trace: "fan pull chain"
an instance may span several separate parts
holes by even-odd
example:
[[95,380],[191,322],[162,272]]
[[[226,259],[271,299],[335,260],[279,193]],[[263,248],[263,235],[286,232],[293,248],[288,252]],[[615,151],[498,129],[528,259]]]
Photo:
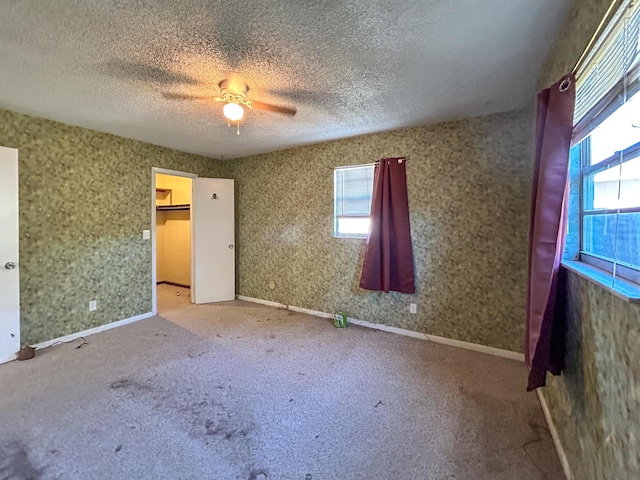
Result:
[[[240,135],[240,120],[238,120],[237,123],[237,135]],[[228,127],[231,128],[231,121],[228,120],[227,123],[228,123]]]

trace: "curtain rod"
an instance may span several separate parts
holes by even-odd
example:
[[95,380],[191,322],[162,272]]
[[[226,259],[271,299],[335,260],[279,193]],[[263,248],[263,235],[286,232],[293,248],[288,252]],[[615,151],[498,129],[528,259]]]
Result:
[[613,0],[593,35],[578,60],[571,71],[572,74],[576,74],[583,64],[592,47],[598,40],[603,30],[609,23],[613,16],[626,0]]
[[[403,161],[407,162],[407,157],[387,157],[390,159],[400,160],[401,162],[399,162],[400,164]],[[377,161],[373,164],[375,165],[379,165],[380,161]]]
[[[340,169],[351,168],[355,168],[369,166],[374,166],[379,165],[379,161],[374,162],[365,164],[357,164],[353,165],[341,166],[332,167],[333,170]],[[401,159],[406,162],[407,161],[407,157],[391,157],[389,158],[394,158]]]

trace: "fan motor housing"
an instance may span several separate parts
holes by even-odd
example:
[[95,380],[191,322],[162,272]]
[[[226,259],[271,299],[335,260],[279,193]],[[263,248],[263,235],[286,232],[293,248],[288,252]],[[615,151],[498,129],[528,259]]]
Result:
[[230,79],[222,79],[219,83],[220,92],[222,96],[229,95],[240,97],[244,100],[246,100],[249,89],[249,86],[243,82],[233,81]]

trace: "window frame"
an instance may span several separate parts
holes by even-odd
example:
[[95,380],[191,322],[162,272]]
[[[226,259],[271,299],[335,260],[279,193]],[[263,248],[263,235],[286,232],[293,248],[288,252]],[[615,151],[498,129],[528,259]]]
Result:
[[[634,289],[640,289],[640,265],[633,265],[586,251],[585,225],[587,217],[591,215],[617,215],[631,213],[640,213],[640,205],[629,208],[594,208],[594,179],[597,174],[611,167],[616,167],[640,157],[640,142],[616,152],[595,164],[590,166],[591,136],[596,129],[623,106],[627,100],[640,95],[640,4],[627,0],[622,1],[595,43],[589,46],[590,51],[581,57],[577,65],[576,116],[574,120],[570,167],[569,216],[568,221],[570,229],[574,228],[579,231],[567,235],[567,249],[564,253],[564,259],[570,263],[574,260],[588,268],[594,268],[613,279],[617,278],[630,282]],[[576,146],[580,149],[574,159],[573,150]]]
[[354,219],[371,218],[371,204],[373,193],[373,184],[369,197],[369,215],[338,215],[337,209],[338,197],[337,186],[338,188],[337,175],[338,171],[349,169],[368,168],[372,169],[372,178],[375,179],[375,171],[376,163],[371,163],[367,164],[359,164],[342,166],[338,166],[334,168],[333,180],[334,184],[333,201],[334,205],[333,220],[333,238],[354,239],[367,239],[369,233],[340,233],[339,228],[339,219]]
[[[596,129],[593,127],[588,134],[572,147],[579,147],[579,199],[579,261],[587,264],[634,283],[640,284],[640,266],[632,265],[585,251],[584,246],[584,231],[585,217],[592,215],[617,215],[621,213],[640,213],[640,206],[624,208],[604,209],[586,208],[589,193],[585,191],[586,177],[592,177],[614,165],[621,165],[640,157],[640,142],[632,145],[623,150],[619,151],[595,164],[590,164],[591,148],[590,150],[591,132]],[[596,117],[598,126],[618,109],[607,109],[606,115],[600,115]],[[618,108],[622,107],[621,103]]]

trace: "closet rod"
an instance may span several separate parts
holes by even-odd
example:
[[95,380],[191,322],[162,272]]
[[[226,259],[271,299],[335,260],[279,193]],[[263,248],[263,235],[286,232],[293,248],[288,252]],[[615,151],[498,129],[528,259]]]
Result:
[[156,207],[156,211],[166,211],[185,210],[190,210],[190,205],[188,204],[180,204],[178,205],[157,205]]

